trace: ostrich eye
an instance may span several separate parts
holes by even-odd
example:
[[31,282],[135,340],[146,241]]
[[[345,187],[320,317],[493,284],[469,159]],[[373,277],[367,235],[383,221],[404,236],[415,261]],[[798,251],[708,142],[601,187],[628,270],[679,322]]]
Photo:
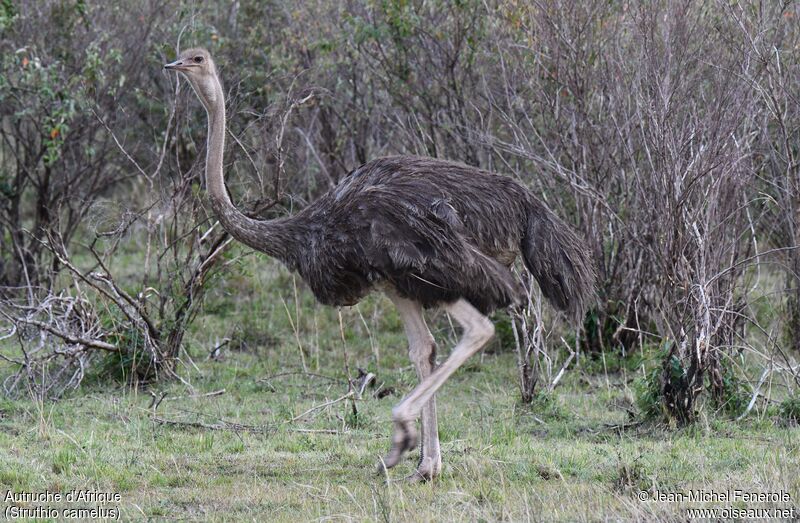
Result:
[[194,62],[199,64],[203,62],[203,57],[201,56],[197,56],[194,58]]

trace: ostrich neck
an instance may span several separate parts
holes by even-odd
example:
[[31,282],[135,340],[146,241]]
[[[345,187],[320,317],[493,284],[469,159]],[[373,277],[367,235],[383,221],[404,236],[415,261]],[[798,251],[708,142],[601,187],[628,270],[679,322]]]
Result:
[[224,229],[239,241],[255,249],[288,263],[292,263],[294,258],[294,246],[302,234],[302,228],[291,218],[286,218],[271,220],[256,220],[248,217],[238,210],[231,200],[225,185],[223,166],[226,126],[225,105],[224,96],[221,86],[218,82],[214,99],[207,105],[208,121],[208,136],[206,166],[206,183],[212,207]]
[[[227,214],[231,211],[238,211],[234,206],[228,194],[225,184],[223,170],[223,162],[225,141],[226,119],[224,99],[217,92],[217,100],[207,108],[208,118],[208,128],[206,170],[206,184],[214,210],[222,221],[222,215]],[[223,226],[228,229],[227,225],[223,220]]]

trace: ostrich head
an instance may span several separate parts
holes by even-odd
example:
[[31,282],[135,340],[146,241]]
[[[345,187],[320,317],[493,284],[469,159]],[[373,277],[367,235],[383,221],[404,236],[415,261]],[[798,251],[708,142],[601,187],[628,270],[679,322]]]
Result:
[[220,102],[219,97],[221,90],[214,63],[208,51],[200,47],[183,51],[175,61],[164,65],[166,70],[175,70],[183,74],[192,86],[201,101],[207,110],[210,110],[213,104]]

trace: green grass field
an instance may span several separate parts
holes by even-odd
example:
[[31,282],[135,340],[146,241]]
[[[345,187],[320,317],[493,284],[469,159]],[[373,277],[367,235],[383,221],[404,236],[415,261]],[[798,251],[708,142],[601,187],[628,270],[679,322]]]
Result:
[[[204,311],[194,324],[180,370],[183,379],[145,389],[111,382],[102,375],[90,377],[81,389],[56,402],[19,399],[0,402],[0,487],[17,492],[69,492],[75,489],[119,493],[121,501],[102,506],[119,508],[122,519],[297,521],[594,521],[609,520],[686,521],[688,507],[800,507],[800,430],[767,409],[737,423],[722,414],[709,414],[693,427],[681,429],[632,422],[629,412],[634,407],[634,382],[641,372],[584,360],[568,372],[554,394],[527,406],[520,404],[513,349],[495,342],[458,372],[438,395],[444,466],[442,476],[434,483],[413,485],[398,481],[413,470],[416,453],[386,477],[376,475],[375,464],[389,448],[391,407],[416,383],[399,321],[388,300],[375,295],[357,307],[339,311],[314,305],[311,296],[271,262],[257,260],[265,269],[234,277],[208,297]],[[640,492],[687,493],[694,488],[712,492],[788,492],[790,503],[640,501]],[[354,408],[349,399],[330,403],[348,392],[345,368],[355,377],[358,366],[374,373],[384,395],[369,388]],[[440,358],[448,352],[457,335],[443,314],[435,314],[430,321],[440,346]],[[221,349],[219,360],[208,359],[208,352],[225,336],[232,340]],[[2,503],[4,511],[10,505],[33,507],[38,503]]]

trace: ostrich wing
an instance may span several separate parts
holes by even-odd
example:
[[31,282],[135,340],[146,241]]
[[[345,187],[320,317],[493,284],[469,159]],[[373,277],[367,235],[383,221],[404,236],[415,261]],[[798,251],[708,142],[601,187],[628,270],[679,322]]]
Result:
[[363,223],[368,226],[367,240],[364,246],[364,253],[371,270],[379,274],[393,285],[400,294],[428,306],[464,298],[484,313],[507,305],[518,300],[520,293],[519,285],[506,267],[480,251],[464,226],[455,208],[444,198],[434,198],[420,194],[405,194],[400,196],[394,191],[382,195],[380,188],[372,188],[370,196],[362,201]]

